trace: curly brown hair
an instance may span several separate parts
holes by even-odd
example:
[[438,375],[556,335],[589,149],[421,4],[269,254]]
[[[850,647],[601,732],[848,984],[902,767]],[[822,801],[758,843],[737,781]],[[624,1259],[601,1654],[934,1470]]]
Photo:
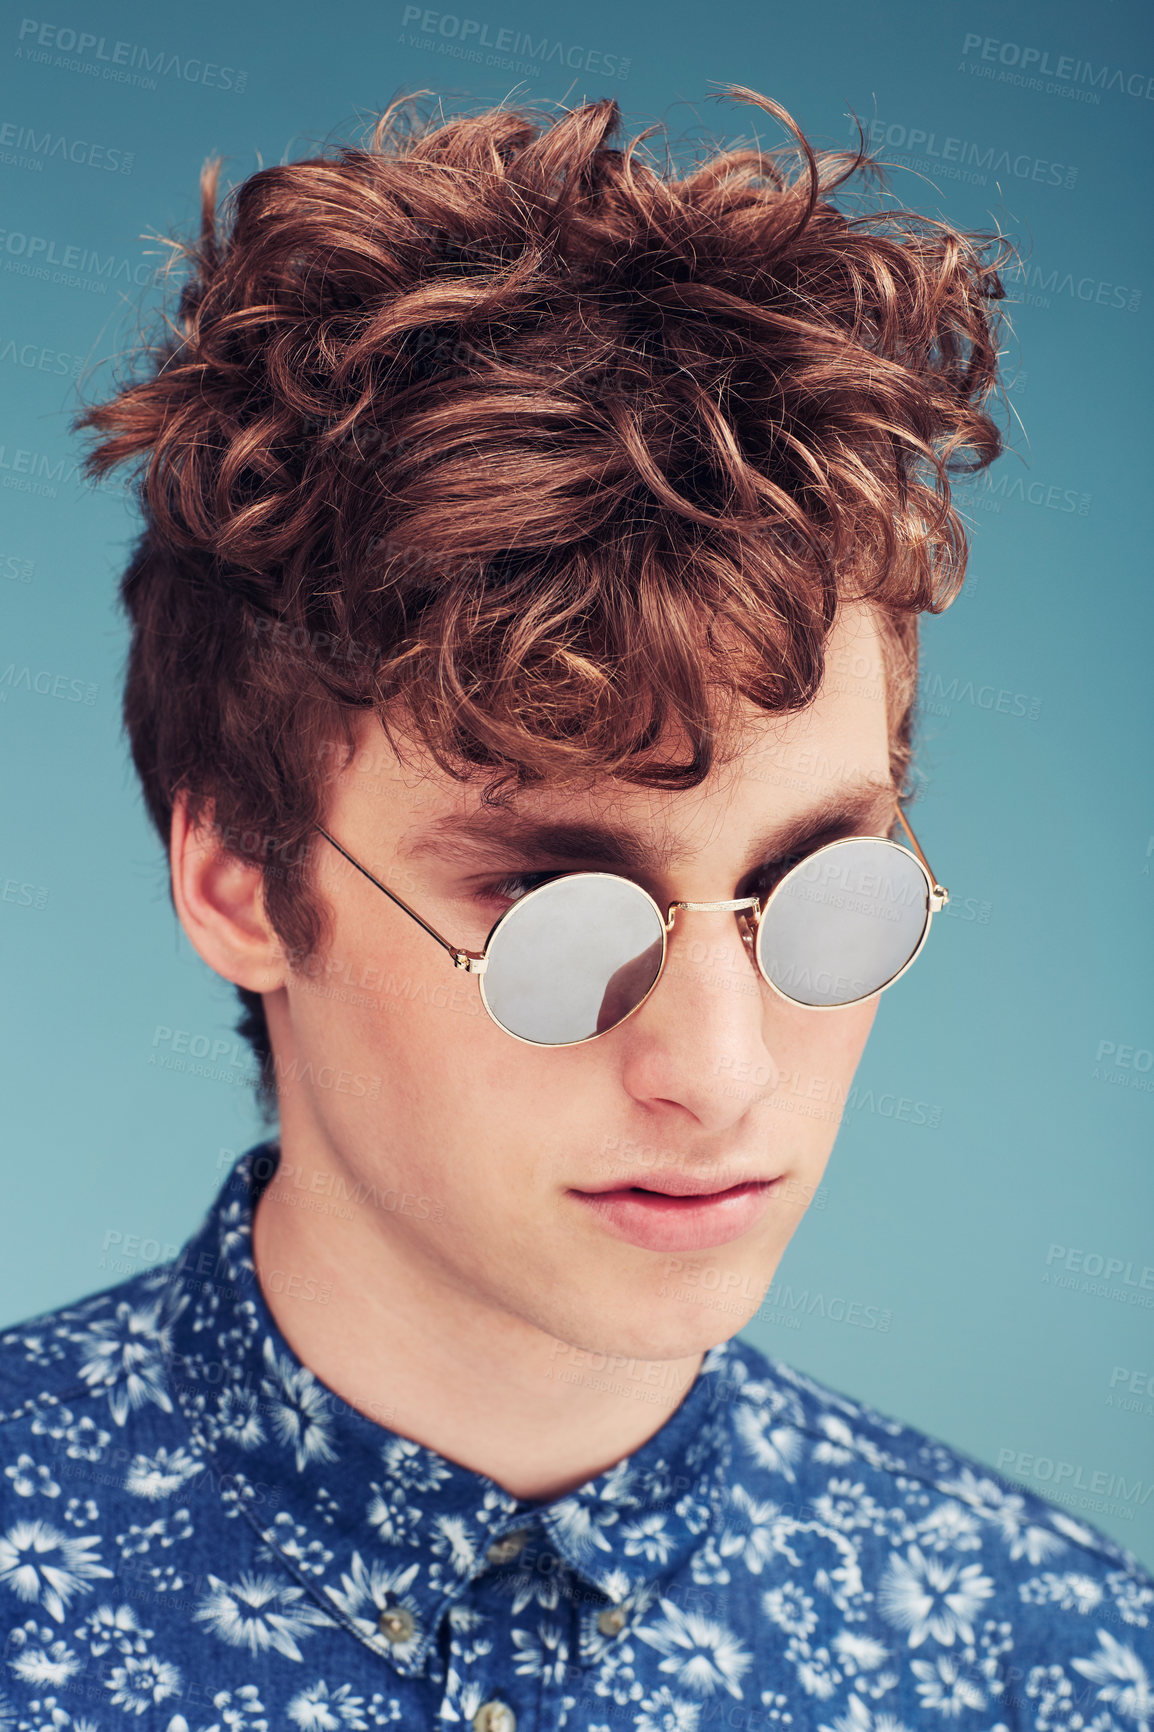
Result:
[[[460,779],[491,769],[483,798],[499,802],[527,783],[591,774],[669,790],[696,787],[708,774],[741,698],[770,713],[797,710],[815,697],[838,600],[872,601],[882,628],[894,785],[908,777],[917,676],[917,614],[944,610],[961,585],[968,548],[948,477],[985,468],[1003,448],[988,408],[997,380],[1000,274],[1013,250],[1002,235],[969,234],[899,207],[842,213],[827,196],[858,172],[885,185],[860,131],[856,151],[816,151],[781,105],[740,85],[724,92],[777,118],[794,144],[721,150],[681,175],[643,148],[654,127],[613,149],[622,115],[610,98],[551,115],[507,105],[435,122],[404,98],[382,112],[365,143],[254,172],[216,208],[220,159],[203,166],[200,240],[168,240],[183,274],[177,315],[136,348],[137,374],[72,424],[99,434],[84,462],[92,480],[133,458],[144,527],[120,586],[132,627],[123,716],[149,813],[166,845],[177,790],[231,851],[261,860],[267,912],[291,959],[316,955],[328,931],[307,870],[333,750],[350,760],[355,714],[404,717],[443,770]],[[275,1081],[261,997],[239,988],[267,1115],[275,1109]]]

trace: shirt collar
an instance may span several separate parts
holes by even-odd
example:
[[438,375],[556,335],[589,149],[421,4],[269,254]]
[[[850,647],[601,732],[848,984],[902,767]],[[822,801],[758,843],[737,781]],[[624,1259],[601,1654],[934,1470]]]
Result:
[[[550,1571],[542,1557],[555,1553],[559,1580],[511,1584],[510,1593],[556,1597],[563,1589],[599,1604],[648,1601],[715,1527],[724,1506],[732,1448],[728,1420],[735,1385],[745,1375],[728,1341],[708,1351],[695,1381],[671,1416],[637,1451],[569,1493],[550,1500],[517,1499],[489,1478],[412,1441],[350,1406],[302,1364],[279,1330],[259,1287],[251,1251],[255,1203],[277,1169],[280,1146],[271,1140],[247,1151],[234,1165],[203,1222],[170,1269],[167,1311],[175,1396],[231,1510],[246,1515],[263,1537],[266,1562],[278,1558],[353,1633],[404,1673],[422,1673],[440,1622],[476,1575],[490,1569]],[[526,1532],[545,1543],[504,1562],[495,1541]]]

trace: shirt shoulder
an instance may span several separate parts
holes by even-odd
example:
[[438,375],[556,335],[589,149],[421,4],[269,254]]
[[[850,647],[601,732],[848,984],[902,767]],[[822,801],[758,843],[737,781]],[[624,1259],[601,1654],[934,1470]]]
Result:
[[83,1436],[105,1429],[135,1431],[134,1421],[177,1415],[171,1387],[171,1320],[176,1292],[171,1277],[171,1265],[162,1265],[131,1277],[70,1304],[37,1315],[0,1331],[0,1452],[10,1463],[23,1442],[51,1435],[59,1421],[69,1427],[72,1443],[79,1447]]
[[[912,1648],[931,1635],[938,1641],[973,1641],[975,1629],[1005,1626],[1006,1640],[1056,1661],[1078,1652],[1092,1668],[1154,1662],[1154,1578],[1132,1551],[1054,1502],[1012,1481],[989,1464],[840,1392],[734,1338],[732,1497],[770,1497],[834,1563],[859,1570],[887,1620],[905,1631]],[[790,1491],[782,1504],[783,1477]]]
[[144,1511],[154,1518],[151,1529],[169,1543],[167,1524],[188,1517],[176,1504],[208,1479],[204,1457],[181,1412],[173,1384],[172,1318],[182,1304],[170,1265],[164,1265],[0,1331],[0,1589],[0,1627],[36,1609],[59,1625],[90,1591],[124,1593],[137,1528],[130,1523]]

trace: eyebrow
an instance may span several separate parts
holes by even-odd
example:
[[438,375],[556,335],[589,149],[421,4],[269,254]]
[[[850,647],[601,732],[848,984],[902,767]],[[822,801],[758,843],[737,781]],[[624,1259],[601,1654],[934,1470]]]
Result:
[[[410,860],[434,855],[449,863],[480,864],[483,860],[521,864],[574,860],[591,861],[607,869],[636,873],[666,869],[677,859],[674,848],[655,848],[647,839],[627,827],[606,825],[596,820],[539,820],[505,808],[483,808],[466,814],[450,813],[435,821],[400,848],[403,857]],[[891,782],[864,777],[843,786],[806,811],[761,832],[751,843],[745,866],[738,876],[883,818],[896,805],[897,791]]]

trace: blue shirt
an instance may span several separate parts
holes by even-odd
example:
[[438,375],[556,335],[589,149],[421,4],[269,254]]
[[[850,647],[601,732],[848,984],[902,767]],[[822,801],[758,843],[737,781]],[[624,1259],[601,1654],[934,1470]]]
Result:
[[280,1159],[272,1141],[238,1159],[200,1229],[176,1259],[0,1336],[3,1507],[0,1513],[0,1731],[341,1732],[392,1725],[490,1732],[755,1732],[894,1732],[930,1726],[945,1732],[1149,1732],[1154,1722],[1154,1581],[1123,1547],[980,1463],[825,1387],[736,1338],[710,1350],[682,1403],[635,1453],[566,1495],[527,1501],[351,1408],[301,1364],[276,1326],[253,1273],[252,1207]]

